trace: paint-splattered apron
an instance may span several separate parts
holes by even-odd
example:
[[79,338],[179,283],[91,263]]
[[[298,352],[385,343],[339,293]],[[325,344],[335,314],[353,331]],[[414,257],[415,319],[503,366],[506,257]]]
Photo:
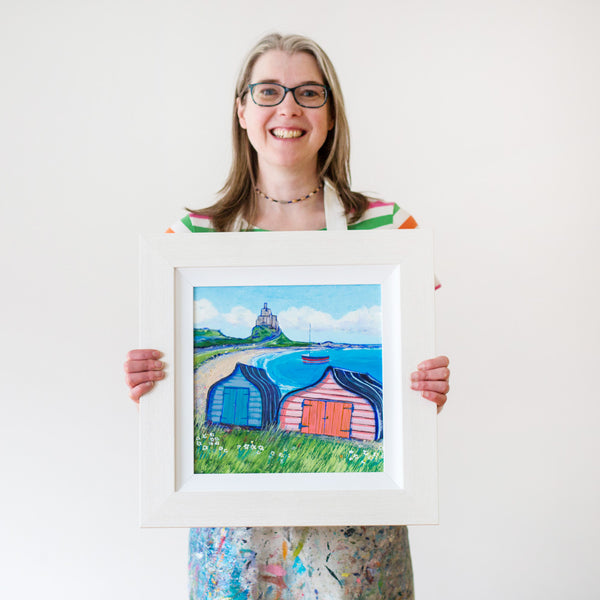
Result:
[[212,528],[192,529],[190,535],[190,600],[382,600],[413,599],[413,578],[407,531],[405,527],[328,527],[306,528],[281,527],[277,528]]

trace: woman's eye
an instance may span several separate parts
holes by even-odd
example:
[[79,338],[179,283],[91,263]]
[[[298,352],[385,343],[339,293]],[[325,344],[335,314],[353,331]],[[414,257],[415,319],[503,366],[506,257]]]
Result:
[[322,99],[324,95],[324,88],[316,86],[310,86],[306,87],[303,87],[298,90],[300,97],[306,100],[311,100]]
[[260,95],[265,97],[269,97],[277,95],[279,93],[277,89],[275,88],[260,88],[259,91]]

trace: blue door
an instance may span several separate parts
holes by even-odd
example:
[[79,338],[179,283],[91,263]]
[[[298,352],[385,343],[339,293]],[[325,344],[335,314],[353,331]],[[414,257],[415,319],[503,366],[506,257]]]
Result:
[[223,394],[223,407],[221,423],[236,425],[248,425],[249,399],[249,389],[240,387],[225,386]]

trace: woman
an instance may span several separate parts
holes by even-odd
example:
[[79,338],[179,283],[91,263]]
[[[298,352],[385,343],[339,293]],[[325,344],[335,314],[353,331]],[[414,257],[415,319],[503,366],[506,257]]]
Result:
[[[262,230],[290,230],[402,228],[416,228],[416,222],[396,204],[374,201],[349,189],[349,134],[340,87],[330,59],[316,43],[304,37],[273,34],[262,39],[249,53],[237,82],[233,121],[233,164],[218,202],[205,210],[193,211],[168,231],[175,232]],[[282,599],[413,598],[412,572],[406,527],[308,528],[277,528],[193,529],[190,538],[190,568],[191,598]],[[135,402],[165,375],[158,350],[132,350],[124,366],[131,397]],[[422,362],[412,377],[412,387],[441,409],[449,389],[448,358],[439,357]]]

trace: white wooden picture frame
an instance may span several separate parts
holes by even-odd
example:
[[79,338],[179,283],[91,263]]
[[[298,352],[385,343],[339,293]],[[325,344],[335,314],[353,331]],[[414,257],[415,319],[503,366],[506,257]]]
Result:
[[[410,374],[419,362],[434,355],[433,247],[431,231],[415,230],[220,233],[180,235],[162,234],[140,238],[140,347],[161,349],[166,366],[166,377],[141,399],[140,411],[140,522],[143,527],[386,525],[437,523],[437,474],[436,407],[410,388]],[[266,285],[337,283],[379,283],[382,291],[384,468],[382,473],[194,474],[193,288],[199,285],[251,285],[257,282]]]

